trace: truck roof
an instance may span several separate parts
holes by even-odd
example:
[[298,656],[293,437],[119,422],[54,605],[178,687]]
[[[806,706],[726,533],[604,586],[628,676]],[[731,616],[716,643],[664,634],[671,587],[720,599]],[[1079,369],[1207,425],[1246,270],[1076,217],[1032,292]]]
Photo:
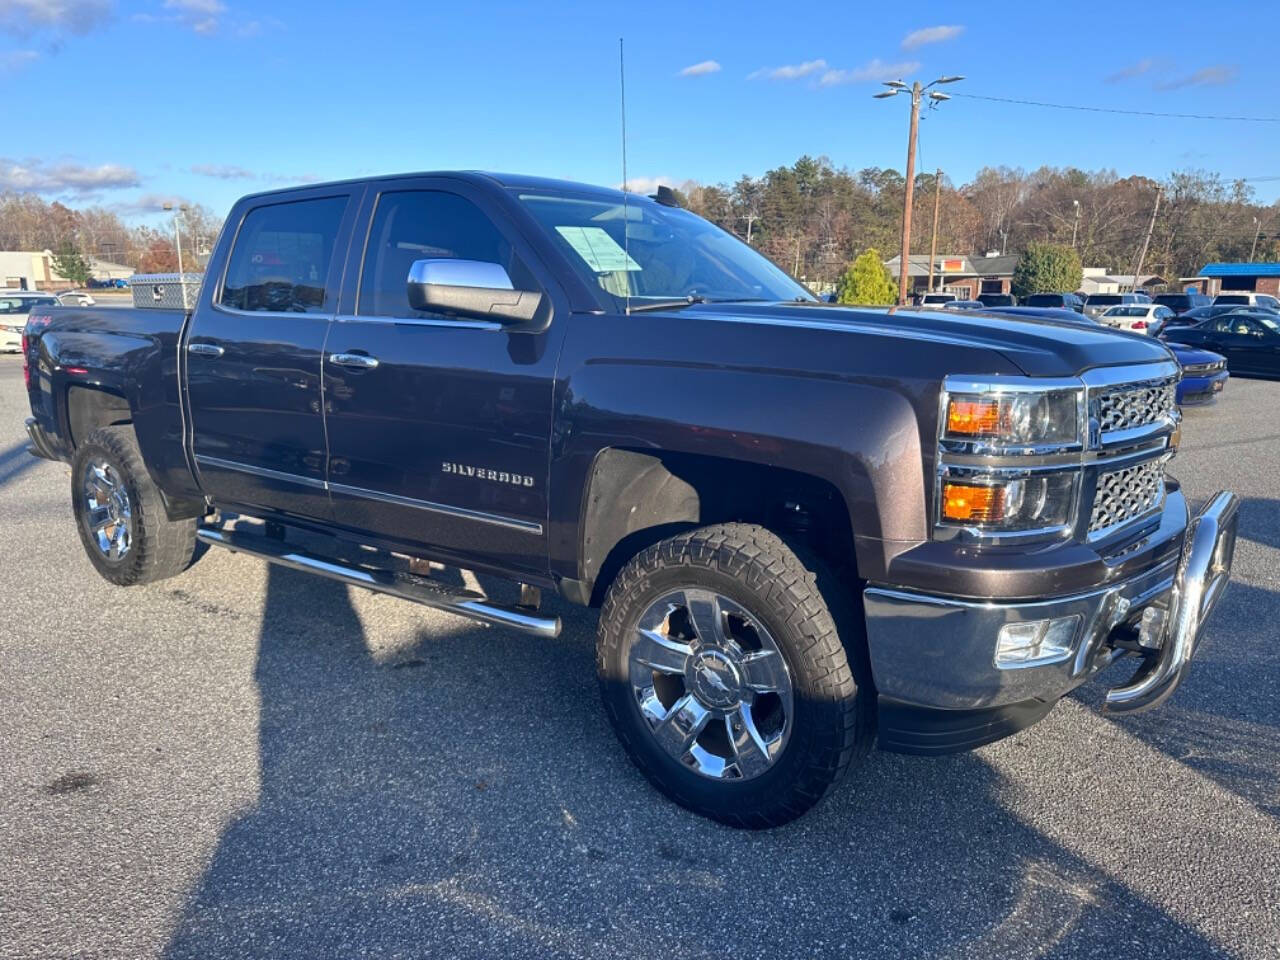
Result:
[[[472,170],[438,170],[403,172],[312,183],[304,183],[247,194],[246,197],[257,197],[288,193],[300,190],[370,183],[414,177],[444,177],[477,183],[495,185],[507,189],[544,190],[594,195],[604,198],[621,200],[624,192],[618,189],[572,181],[526,175]],[[649,198],[641,194],[627,194],[628,199],[649,202]]]

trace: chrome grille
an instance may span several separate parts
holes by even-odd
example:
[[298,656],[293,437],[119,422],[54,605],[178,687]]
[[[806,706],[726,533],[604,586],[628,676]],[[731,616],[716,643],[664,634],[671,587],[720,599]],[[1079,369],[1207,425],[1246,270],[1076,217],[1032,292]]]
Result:
[[1102,474],[1098,479],[1089,529],[1090,536],[1096,536],[1150,513],[1162,503],[1164,492],[1165,458],[1161,457],[1130,467]]
[[1165,380],[1125,385],[1107,389],[1095,396],[1095,415],[1102,434],[1152,425],[1172,416],[1176,405],[1176,377]]

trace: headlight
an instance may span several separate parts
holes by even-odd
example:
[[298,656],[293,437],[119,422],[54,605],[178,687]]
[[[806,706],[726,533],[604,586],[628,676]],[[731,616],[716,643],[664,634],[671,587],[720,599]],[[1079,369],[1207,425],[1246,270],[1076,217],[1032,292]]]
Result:
[[944,441],[983,441],[996,446],[1068,446],[1080,442],[1080,392],[1077,388],[1050,391],[976,392],[950,392],[947,396],[942,435]]
[[1072,525],[1077,498],[1078,470],[1020,476],[980,475],[957,475],[951,470],[941,476],[939,495],[939,523],[994,532],[1065,531]]

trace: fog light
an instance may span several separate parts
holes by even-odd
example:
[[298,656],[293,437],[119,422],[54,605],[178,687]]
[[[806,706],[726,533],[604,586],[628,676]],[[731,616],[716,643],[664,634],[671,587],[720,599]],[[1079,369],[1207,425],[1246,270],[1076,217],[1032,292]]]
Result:
[[1068,658],[1072,653],[1081,618],[1078,614],[1067,617],[1039,620],[1029,620],[1006,624],[1002,627],[998,636],[995,663],[998,668],[1007,668],[1039,665],[1057,662]]

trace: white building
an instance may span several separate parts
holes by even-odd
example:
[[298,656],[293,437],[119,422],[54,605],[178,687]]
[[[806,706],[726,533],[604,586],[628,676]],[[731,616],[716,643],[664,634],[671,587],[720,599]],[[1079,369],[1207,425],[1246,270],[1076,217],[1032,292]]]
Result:
[[[53,265],[53,253],[49,250],[39,251],[0,251],[0,289],[39,290],[59,290],[71,287],[71,281],[57,273]],[[134,269],[126,265],[106,261],[96,257],[88,257],[92,277],[99,280],[114,279],[126,279],[133,275]]]

